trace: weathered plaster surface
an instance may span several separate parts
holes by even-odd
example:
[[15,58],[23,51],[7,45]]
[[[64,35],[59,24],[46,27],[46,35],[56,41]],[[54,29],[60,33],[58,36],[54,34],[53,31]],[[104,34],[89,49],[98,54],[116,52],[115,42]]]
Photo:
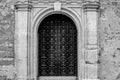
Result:
[[120,80],[120,4],[119,0],[101,0],[101,9],[99,23],[99,29],[98,27],[99,35],[100,35],[99,38],[100,47],[99,58],[100,63],[99,67],[98,71],[99,69],[98,75],[101,80]]
[[14,29],[15,25],[14,21],[15,22],[14,10],[13,3],[14,5],[14,0],[0,0],[0,80],[10,80],[14,79],[15,75],[14,60],[14,54],[15,56],[14,51]]

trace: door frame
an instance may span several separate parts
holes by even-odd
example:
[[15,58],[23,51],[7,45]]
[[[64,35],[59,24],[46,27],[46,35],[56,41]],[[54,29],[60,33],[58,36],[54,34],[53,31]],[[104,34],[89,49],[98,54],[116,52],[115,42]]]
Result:
[[37,41],[38,43],[37,39],[38,40],[37,36],[37,32],[40,24],[43,19],[50,15],[59,13],[60,14],[66,15],[68,17],[72,19],[76,26],[77,32],[78,33],[77,36],[77,43],[78,43],[77,47],[78,47],[77,53],[78,57],[77,55],[78,59],[77,57],[78,61],[77,59],[78,63],[77,61],[78,65],[77,63],[78,67],[78,79],[81,80],[84,76],[85,71],[84,70],[84,63],[85,65],[84,60],[85,62],[84,57],[84,44],[85,46],[84,41],[84,31],[82,26],[83,26],[81,18],[81,16],[71,9],[67,8],[62,8],[61,11],[54,11],[54,8],[46,8],[48,9],[43,9],[41,12],[41,10],[35,15],[33,19],[31,19],[31,23],[32,23],[31,27],[28,28],[28,44],[29,42],[28,47],[28,52],[29,50],[28,59],[28,71],[29,75],[28,76],[32,79],[33,79],[37,80],[38,76],[37,77],[38,72],[37,74],[38,70],[37,72],[38,66],[37,61],[38,61],[37,57],[38,53],[37,50],[38,52],[37,48],[38,47],[37,43],[38,45]]

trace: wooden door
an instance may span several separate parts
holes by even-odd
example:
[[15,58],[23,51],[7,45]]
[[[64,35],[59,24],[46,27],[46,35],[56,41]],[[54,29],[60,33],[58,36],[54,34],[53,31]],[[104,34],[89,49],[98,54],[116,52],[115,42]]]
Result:
[[[63,77],[63,79],[62,80],[64,79],[67,80],[67,77],[77,77],[77,32],[76,27],[74,23],[71,19],[66,16],[59,14],[55,14],[50,16],[49,16],[42,21],[39,27],[38,34],[38,67],[38,76],[41,77],[48,78],[48,80],[50,80],[50,76],[51,78],[52,76],[51,80],[53,80],[52,78],[53,78],[56,80],[57,80],[61,77]],[[65,78],[66,76],[66,79]],[[55,78],[56,77],[56,79]]]

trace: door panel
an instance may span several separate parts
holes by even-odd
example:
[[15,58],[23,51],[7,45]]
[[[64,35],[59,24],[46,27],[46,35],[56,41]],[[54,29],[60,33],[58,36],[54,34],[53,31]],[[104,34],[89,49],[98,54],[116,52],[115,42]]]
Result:
[[[72,20],[69,18],[65,16],[58,14],[60,15],[52,15],[44,20],[42,22],[39,28],[38,35],[38,53],[38,71],[38,76],[77,76],[77,31],[75,26]],[[56,78],[57,80],[57,77]]]

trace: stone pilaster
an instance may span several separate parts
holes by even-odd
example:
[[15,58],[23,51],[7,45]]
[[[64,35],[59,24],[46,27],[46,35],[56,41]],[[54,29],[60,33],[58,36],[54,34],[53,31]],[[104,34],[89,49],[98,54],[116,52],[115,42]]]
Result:
[[85,33],[86,31],[85,35],[86,33],[85,41],[86,39],[85,48],[85,68],[84,72],[85,70],[84,79],[82,80],[98,80],[97,73],[98,65],[97,67],[98,63],[97,65],[98,61],[98,42],[97,38],[98,40],[97,35],[98,35],[97,32],[98,14],[99,10],[99,0],[85,0],[83,8],[84,8],[85,17],[86,19],[85,18],[86,22],[85,20],[86,25],[85,23],[86,30]]
[[16,65],[17,76],[17,80],[28,80],[28,69],[27,71],[28,67],[28,60],[27,62],[28,58],[28,48],[27,50],[28,43],[27,45],[28,41],[28,33],[27,35],[28,31],[28,27],[29,13],[31,9],[31,5],[26,1],[24,2],[20,2],[16,3],[15,8],[16,9],[15,16],[16,21],[15,32],[15,39],[16,37],[15,41],[15,45]]

